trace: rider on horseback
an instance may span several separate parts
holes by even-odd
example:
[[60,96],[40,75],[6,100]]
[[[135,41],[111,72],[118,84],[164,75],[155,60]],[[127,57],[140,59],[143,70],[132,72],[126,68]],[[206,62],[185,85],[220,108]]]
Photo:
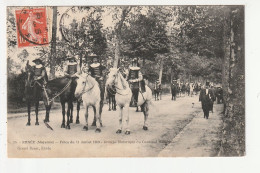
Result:
[[34,81],[38,82],[41,85],[46,85],[48,81],[47,73],[45,68],[44,65],[44,64],[40,58],[37,58],[32,61],[35,63],[35,66],[33,66],[34,76]]
[[133,95],[133,99],[134,99],[132,104],[130,105],[135,106],[137,106],[138,98],[139,88],[139,84],[141,84],[141,91],[144,92],[145,92],[145,83],[143,79],[142,73],[140,71],[140,67],[138,67],[138,63],[136,58],[135,57],[132,61],[132,66],[129,67],[129,72],[127,80],[129,81],[131,90],[132,90]]
[[[79,66],[75,58],[76,57],[74,57],[70,54],[66,55],[69,57],[67,59],[68,61],[66,65],[64,70],[65,76],[66,76],[72,80],[71,84],[72,86],[71,88],[73,95],[75,91],[77,85],[76,80],[75,80],[78,74],[80,74],[81,71]],[[74,99],[74,94],[73,96]]]
[[105,66],[101,65],[102,64],[98,62],[98,56],[94,54],[91,55],[92,59],[92,64],[90,64],[89,69],[88,71],[93,78],[95,78],[99,85],[100,91],[100,99],[101,97],[100,104],[100,114],[102,113],[103,101],[104,101],[105,85],[104,78],[105,68],[106,70]]

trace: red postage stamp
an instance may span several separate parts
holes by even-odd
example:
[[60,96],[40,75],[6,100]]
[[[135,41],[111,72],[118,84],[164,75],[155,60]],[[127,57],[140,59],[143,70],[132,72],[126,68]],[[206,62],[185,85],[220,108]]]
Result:
[[17,29],[17,35],[18,47],[24,47],[41,45],[45,45],[49,43],[48,38],[48,31],[47,22],[46,9],[44,8],[36,8],[34,9],[27,9],[17,10],[15,11],[16,15]]

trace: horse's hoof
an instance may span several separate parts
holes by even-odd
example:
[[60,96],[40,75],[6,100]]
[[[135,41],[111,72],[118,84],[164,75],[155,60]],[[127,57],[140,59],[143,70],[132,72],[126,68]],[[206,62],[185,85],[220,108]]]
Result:
[[70,129],[70,125],[68,125],[67,124],[66,129]]
[[143,126],[143,130],[146,130],[144,131],[148,130],[148,127],[147,126]]
[[130,131],[127,130],[125,133],[126,135],[130,135]]
[[30,126],[32,124],[29,122],[27,122],[26,126]]
[[101,131],[100,127],[99,129],[98,127],[95,131],[96,133],[100,133]]
[[76,120],[76,124],[80,124],[80,121],[78,120]]
[[111,111],[111,109],[110,109],[107,111]]
[[39,125],[39,122],[36,122],[35,125]]
[[91,126],[96,126],[96,122],[93,122]]
[[73,119],[70,119],[70,123],[73,123]]
[[65,128],[65,124],[63,124],[62,123],[61,128]]
[[89,129],[87,128],[89,127],[85,126],[82,128],[87,131]]
[[116,109],[115,107],[114,111],[118,110]]
[[103,125],[104,124],[100,123],[100,126],[103,127]]
[[44,119],[44,123],[47,122],[49,122],[49,119]]
[[136,112],[139,112],[139,110],[136,110]]
[[118,134],[119,134],[123,131],[120,129],[119,129],[115,132]]

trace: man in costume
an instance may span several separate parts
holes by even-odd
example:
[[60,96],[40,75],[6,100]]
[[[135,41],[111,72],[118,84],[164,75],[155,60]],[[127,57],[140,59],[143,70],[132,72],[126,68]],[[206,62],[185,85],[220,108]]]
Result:
[[67,59],[68,61],[64,69],[65,76],[69,77],[72,81],[71,85],[72,85],[71,89],[73,94],[73,101],[75,98],[74,94],[76,89],[77,83],[75,79],[76,79],[77,75],[79,75],[81,71],[79,65],[76,60],[73,56],[69,54]]
[[95,78],[99,85],[100,89],[100,99],[101,97],[100,104],[100,114],[101,116],[103,105],[104,99],[105,87],[104,74],[106,69],[105,66],[101,65],[101,63],[99,61],[99,57],[97,55],[93,54],[91,55],[92,59],[92,62],[89,67],[89,69],[88,71],[93,78]]
[[42,85],[46,85],[48,81],[47,73],[45,68],[44,65],[44,64],[40,58],[37,58],[32,61],[36,64],[35,65],[34,68],[33,66],[34,72],[34,81],[36,81],[40,84]]
[[145,82],[144,82],[142,73],[140,71],[140,67],[138,67],[138,63],[136,58],[135,57],[132,61],[132,66],[129,67],[129,73],[127,79],[130,84],[130,87],[132,91],[133,95],[132,99],[133,101],[131,105],[132,106],[137,106],[139,90],[139,86],[141,85],[141,91],[144,92],[145,92]]

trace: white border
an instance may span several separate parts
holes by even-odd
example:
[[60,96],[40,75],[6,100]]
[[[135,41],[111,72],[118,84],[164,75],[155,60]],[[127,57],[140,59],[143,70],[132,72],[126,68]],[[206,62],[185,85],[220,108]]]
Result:
[[[260,100],[256,97],[260,92],[260,79],[259,75],[260,57],[260,39],[259,35],[260,31],[260,1],[254,0],[224,0],[216,1],[202,0],[198,1],[192,0],[175,1],[159,0],[151,0],[147,1],[143,0],[119,1],[114,0],[106,1],[80,1],[64,0],[60,1],[46,0],[6,0],[0,2],[0,6],[1,12],[0,16],[1,26],[0,32],[1,44],[0,50],[1,54],[0,65],[0,108],[1,112],[0,117],[0,172],[60,172],[64,173],[69,172],[86,172],[90,171],[101,172],[178,172],[208,172],[212,173],[233,172],[260,172],[259,166],[260,146],[260,124],[260,113],[259,109]],[[247,152],[245,157],[237,158],[155,158],[131,159],[115,158],[109,159],[105,158],[95,159],[8,159],[6,152],[6,62],[6,6],[25,6],[29,5],[35,6],[48,5],[69,6],[78,5],[245,5],[245,23],[246,34],[245,38],[246,54],[246,134]]]

